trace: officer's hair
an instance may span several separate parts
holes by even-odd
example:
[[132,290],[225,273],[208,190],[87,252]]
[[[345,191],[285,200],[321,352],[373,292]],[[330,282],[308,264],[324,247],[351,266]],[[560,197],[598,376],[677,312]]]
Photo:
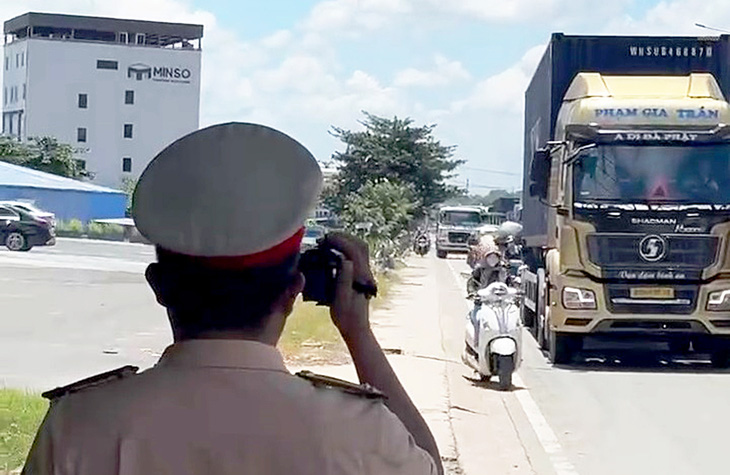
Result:
[[168,309],[171,320],[185,338],[192,338],[209,331],[248,331],[255,332],[263,328],[273,309],[273,305],[293,283],[297,275],[298,254],[276,265],[238,270],[211,269],[185,257],[157,247],[157,262],[148,268],[148,279],[154,282],[159,302]]

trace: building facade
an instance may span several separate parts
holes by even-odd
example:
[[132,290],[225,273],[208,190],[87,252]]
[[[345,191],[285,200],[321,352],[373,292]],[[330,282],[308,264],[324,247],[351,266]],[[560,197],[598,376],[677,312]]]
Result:
[[76,147],[88,170],[94,174],[94,183],[118,188],[126,178],[136,179],[155,155],[174,140],[198,128],[199,119],[202,25],[197,25],[38,13],[29,13],[4,22],[5,41],[3,63],[3,133],[23,140],[36,136],[51,136]]

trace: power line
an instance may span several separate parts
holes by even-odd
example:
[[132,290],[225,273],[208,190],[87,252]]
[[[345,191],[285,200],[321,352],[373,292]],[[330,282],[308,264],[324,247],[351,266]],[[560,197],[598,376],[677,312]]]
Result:
[[472,167],[461,167],[465,170],[477,171],[482,172],[489,173],[506,175],[511,176],[521,176],[522,174],[520,173],[510,172],[480,168]]

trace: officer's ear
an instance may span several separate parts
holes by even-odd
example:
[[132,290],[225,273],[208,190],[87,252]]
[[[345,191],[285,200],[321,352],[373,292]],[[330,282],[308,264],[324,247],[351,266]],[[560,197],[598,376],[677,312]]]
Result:
[[162,285],[160,279],[160,265],[157,263],[151,263],[147,268],[145,274],[146,279],[153,291],[156,297],[157,302],[162,306],[167,307],[161,289]]
[[279,298],[275,304],[275,307],[282,310],[285,315],[290,314],[293,310],[294,303],[299,295],[304,289],[305,279],[304,275],[300,272],[297,271],[293,277],[291,282]]

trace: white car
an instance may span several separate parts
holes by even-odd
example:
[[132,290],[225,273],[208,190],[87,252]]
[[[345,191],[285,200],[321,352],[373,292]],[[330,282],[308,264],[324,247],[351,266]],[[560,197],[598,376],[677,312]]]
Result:
[[305,233],[301,245],[301,251],[303,252],[307,250],[315,248],[317,245],[317,241],[325,236],[326,232],[324,227],[318,226],[307,226],[305,229]]
[[0,205],[6,205],[19,208],[24,211],[39,219],[43,220],[49,223],[51,227],[55,228],[56,224],[55,214],[50,212],[44,211],[38,208],[32,203],[24,201],[0,201]]

